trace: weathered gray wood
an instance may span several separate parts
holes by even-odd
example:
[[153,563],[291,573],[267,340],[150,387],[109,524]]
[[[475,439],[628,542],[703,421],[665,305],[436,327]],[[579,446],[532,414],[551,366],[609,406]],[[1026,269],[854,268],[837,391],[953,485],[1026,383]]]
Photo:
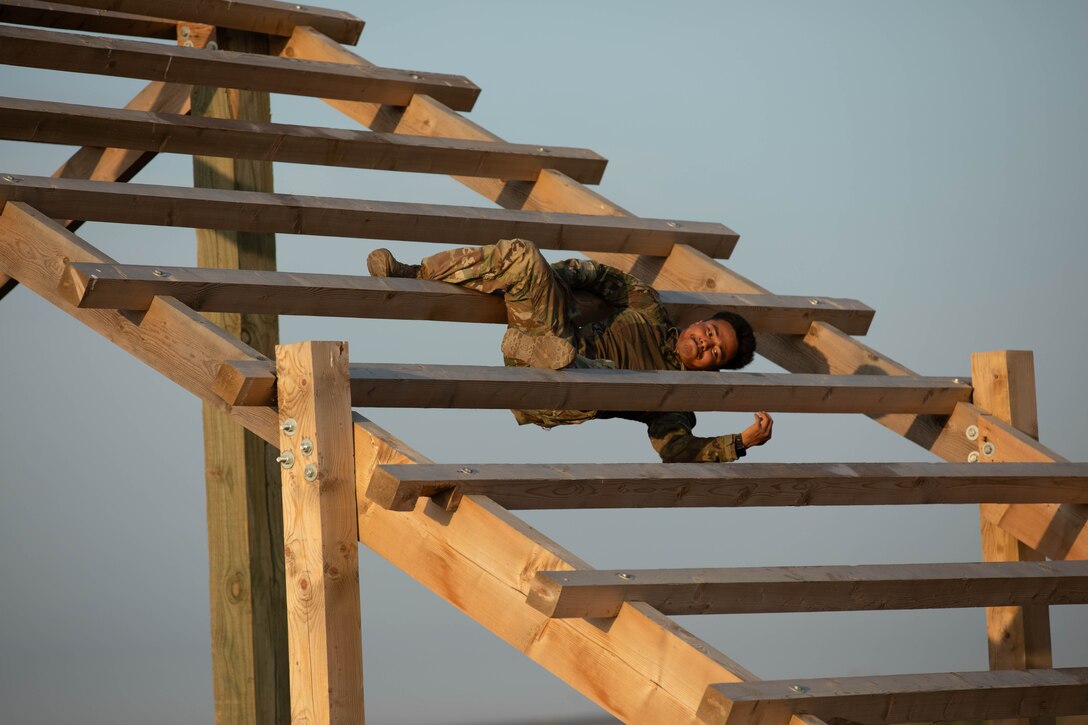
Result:
[[530,604],[551,618],[614,617],[625,602],[644,602],[667,615],[843,611],[1077,604],[1088,603],[1088,561],[1059,562],[1008,562],[695,569],[556,571],[538,571],[527,596]]
[[[507,323],[506,308],[498,297],[434,281],[356,276],[152,266],[79,264],[71,266],[73,303],[89,308],[145,310],[155,296],[170,295],[196,309],[207,311],[455,321]],[[667,291],[660,294],[674,321],[681,325],[724,311],[740,313],[757,329],[803,334],[814,320],[826,321],[854,334],[864,334],[874,314],[872,309],[855,300],[764,295],[727,295]]]
[[11,65],[84,73],[337,99],[407,105],[415,94],[425,94],[459,110],[471,110],[480,91],[471,81],[461,76],[374,67],[370,68],[265,56],[221,50],[210,50],[96,36],[3,26],[0,30],[0,63]]
[[414,172],[466,175],[533,181],[544,168],[557,169],[584,183],[599,183],[607,161],[588,149],[436,138],[385,133],[153,113],[63,103],[0,97],[0,138],[22,141],[114,147],[149,151]]
[[136,184],[124,184],[6,174],[0,175],[0,201],[21,201],[56,217],[164,226],[183,226],[255,232],[272,232],[467,244],[488,244],[504,238],[528,238],[544,249],[638,251],[645,254],[667,254],[674,245],[681,243],[712,250],[719,256],[728,256],[739,237],[723,224],[522,211],[456,206],[373,201]]
[[786,725],[793,714],[809,714],[828,720],[871,724],[990,719],[1017,717],[1088,714],[1088,668],[1052,669],[941,673],[836,678],[751,681],[709,685],[698,711],[698,721],[710,725]]
[[413,510],[419,497],[485,495],[510,510],[610,508],[835,506],[1000,503],[1088,503],[1088,463],[990,464],[983,468],[975,464],[917,463],[747,463],[743,465],[698,463],[620,464],[487,464],[388,465],[377,468],[367,490],[368,499],[393,510]]
[[273,35],[290,36],[296,27],[310,27],[338,42],[353,45],[357,42],[365,23],[348,12],[272,0],[137,0],[66,0],[66,4],[115,12],[157,16]]

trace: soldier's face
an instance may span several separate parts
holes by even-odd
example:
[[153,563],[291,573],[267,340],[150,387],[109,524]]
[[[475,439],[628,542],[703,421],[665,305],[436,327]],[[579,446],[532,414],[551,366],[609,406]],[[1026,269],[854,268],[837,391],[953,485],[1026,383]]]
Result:
[[694,370],[717,370],[737,353],[738,341],[734,328],[729,323],[722,320],[712,319],[695,322],[680,333],[677,342],[677,354],[686,368]]

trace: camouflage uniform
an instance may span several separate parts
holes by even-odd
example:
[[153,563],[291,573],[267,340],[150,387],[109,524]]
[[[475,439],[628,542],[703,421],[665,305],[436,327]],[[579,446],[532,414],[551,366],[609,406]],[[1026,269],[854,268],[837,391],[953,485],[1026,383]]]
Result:
[[[455,284],[486,293],[503,294],[510,326],[502,345],[506,365],[560,368],[614,368],[636,370],[683,370],[675,349],[678,332],[653,288],[614,268],[586,260],[570,260],[550,265],[530,241],[515,239],[481,247],[454,249],[422,259],[420,277]],[[545,410],[513,410],[519,424],[534,423],[542,427],[580,423],[596,418],[620,417],[646,423],[652,444],[664,462],[697,461],[734,461],[737,457],[734,434],[704,439],[691,434],[696,422],[694,413]],[[616,311],[606,320],[579,327],[571,321],[578,305],[573,293],[586,291],[608,302]]]

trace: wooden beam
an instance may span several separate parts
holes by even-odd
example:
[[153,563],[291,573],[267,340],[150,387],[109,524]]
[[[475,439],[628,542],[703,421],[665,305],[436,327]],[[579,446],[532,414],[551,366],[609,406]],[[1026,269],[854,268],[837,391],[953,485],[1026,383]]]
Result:
[[114,12],[161,16],[228,28],[272,35],[289,36],[297,26],[310,27],[340,43],[352,45],[357,43],[365,23],[348,12],[272,0],[160,0],[66,0],[66,4]]
[[673,464],[464,464],[381,466],[375,471],[366,493],[371,502],[395,510],[413,510],[419,497],[485,495],[510,510],[607,508],[834,506],[1062,502],[1088,503],[1088,464],[996,464],[983,468],[974,464],[920,463],[829,463],[756,463],[737,466],[727,464],[681,463]]
[[0,177],[0,201],[23,201],[46,213],[98,221],[173,226],[210,227],[251,232],[275,232],[465,244],[488,244],[502,238],[526,238],[547,249],[585,250],[590,249],[631,250],[665,255],[675,244],[690,243],[727,255],[736,244],[737,235],[722,224],[646,219],[618,219],[591,215],[549,214],[471,207],[346,199],[135,184],[121,184],[6,174]]
[[277,365],[281,456],[291,455],[291,464],[282,466],[283,511],[292,722],[337,723],[363,723],[363,684],[357,531],[352,422],[349,395],[347,342],[304,342],[277,346]]
[[0,139],[63,144],[84,144],[151,151],[413,172],[473,175],[532,180],[545,168],[557,168],[585,183],[600,182],[607,160],[586,149],[429,138],[361,131],[138,112],[81,105],[0,97]]
[[416,93],[429,94],[460,110],[470,111],[481,90],[462,76],[373,67],[368,69],[323,63],[308,62],[222,50],[215,51],[122,39],[4,26],[0,30],[0,63],[64,71],[280,93],[406,105]]
[[[396,364],[355,364],[351,366],[353,407],[578,409],[582,410],[745,411],[764,409],[782,412],[840,413],[909,410],[928,412],[944,412],[971,396],[970,384],[952,378],[887,378],[724,372],[641,371],[568,369],[556,371],[533,368]],[[257,389],[248,381],[251,375],[267,376],[267,365],[253,365],[230,374],[220,373],[221,379],[235,380],[237,389],[220,388],[234,405],[267,405],[268,400],[241,397],[240,389]]]
[[70,305],[60,288],[63,284],[63,268],[57,260],[113,263],[112,259],[39,212],[23,204],[9,203],[0,214],[0,270],[18,279],[31,290],[195,395],[221,409],[241,424],[271,442],[279,442],[274,412],[268,408],[244,407],[230,408],[212,389],[219,361],[232,359],[271,362],[256,351],[228,335],[185,306],[169,298],[159,298],[142,317],[109,310],[81,310]]
[[65,4],[40,0],[4,0],[0,7],[0,22],[68,30],[163,39],[174,39],[176,32],[176,21],[167,19],[79,7],[74,4]]
[[815,679],[803,679],[717,684],[709,687],[698,713],[699,721],[708,725],[783,725],[796,714],[811,714],[826,719],[875,725],[887,723],[991,719],[1024,716],[1081,714],[1088,711],[1088,668],[993,672],[968,672]]
[[[203,413],[210,575],[213,682],[217,721],[250,725],[267,722],[289,723],[293,712],[290,698],[287,607],[285,595],[283,508],[277,450],[223,415],[216,407],[204,405]],[[197,228],[197,261],[200,266],[269,270],[276,267],[275,235],[215,229],[212,223]],[[241,160],[193,155],[194,187],[269,192],[273,191],[272,162]],[[192,115],[266,123],[270,118],[270,99],[268,93],[197,86],[191,92]],[[276,316],[208,313],[209,320],[231,335],[271,358],[280,335]],[[270,50],[267,36],[223,28],[193,27],[185,38],[180,28],[178,41],[200,46],[215,40],[224,50],[260,54]],[[239,587],[248,596],[236,597],[230,587]]]
[[[261,312],[279,314],[507,323],[506,309],[499,298],[439,282],[360,276],[245,271],[155,266],[107,265],[73,265],[69,273],[72,278],[73,303],[83,307],[143,310],[156,295],[174,296],[195,309],[225,312]],[[875,312],[857,300],[763,295],[722,295],[668,291],[660,295],[675,323],[682,326],[724,310],[742,314],[758,331],[766,329],[804,331],[814,319],[832,320],[855,334],[865,334]]]
[[[468,496],[454,514],[423,500],[412,513],[391,512],[369,501],[364,494],[371,471],[379,463],[427,463],[427,459],[356,413],[356,478],[359,494],[359,534],[364,543],[445,600],[624,722],[639,723],[691,723],[708,684],[754,678],[749,671],[645,604],[626,604],[608,626],[582,619],[551,620],[528,605],[525,598],[536,570],[589,569],[589,565],[486,497]],[[794,725],[822,725],[816,720],[796,721]]]
[[[1030,351],[996,351],[971,354],[972,372],[979,382],[973,400],[975,405],[1034,439],[1038,439],[1038,426],[1033,355]],[[994,606],[986,610],[989,663],[991,670],[1008,670],[1046,668],[1053,667],[1049,610],[1044,606]],[[1043,555],[1000,528],[984,508],[980,512],[980,528],[983,562],[1036,562],[1046,559]],[[1004,450],[998,451],[993,442],[981,442],[980,449],[984,446],[995,446],[994,450],[987,449],[987,460],[1016,461],[1017,457]],[[1052,725],[1053,718],[1037,718],[1030,721],[1034,725]],[[995,725],[1027,725],[1029,720],[1007,720]]]
[[529,604],[552,618],[616,616],[624,602],[643,601],[666,615],[722,614],[953,608],[1088,603],[1088,561],[1065,562],[1021,562],[743,568],[627,570],[603,570],[584,572],[538,571],[528,596]]

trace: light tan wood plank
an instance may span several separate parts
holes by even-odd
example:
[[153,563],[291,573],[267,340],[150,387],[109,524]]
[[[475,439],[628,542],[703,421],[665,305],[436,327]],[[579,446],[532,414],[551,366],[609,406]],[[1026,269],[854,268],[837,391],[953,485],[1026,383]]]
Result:
[[1020,716],[1080,714],[1088,711],[1088,668],[1036,669],[1024,671],[934,673],[870,677],[782,680],[714,685],[706,690],[706,698],[699,710],[699,721],[708,725],[784,725],[794,713],[811,713],[826,719],[841,718],[845,721],[875,724],[907,722],[991,719]]
[[527,238],[546,249],[637,249],[650,253],[667,254],[674,244],[691,242],[727,254],[735,245],[738,236],[722,224],[700,222],[674,222],[667,220],[605,218],[591,215],[549,214],[471,207],[375,201],[136,184],[117,184],[8,174],[0,177],[0,201],[23,201],[48,214],[66,215],[89,220],[172,226],[210,227],[251,232],[275,232],[466,244],[489,244],[503,238]]
[[363,685],[354,455],[348,369],[347,342],[306,342],[277,346],[277,362],[281,456],[289,454],[293,460],[282,469],[284,540],[286,564],[288,637],[290,654],[291,721],[321,723],[363,723]]
[[193,117],[102,108],[90,106],[0,97],[0,138],[34,142],[104,146],[170,153],[196,154],[299,163],[427,173],[460,174],[532,180],[545,168],[557,168],[585,183],[599,183],[607,161],[588,149],[522,144],[495,143],[456,139],[440,139],[328,128]]
[[[332,316],[507,323],[506,309],[499,298],[439,282],[359,276],[215,270],[160,266],[104,265],[76,265],[71,268],[72,291],[80,296],[72,301],[84,307],[123,309],[144,309],[156,295],[170,295],[198,310]],[[757,330],[770,329],[804,331],[814,319],[832,320],[857,334],[865,334],[874,312],[857,300],[759,295],[719,295],[670,291],[661,296],[674,321],[681,326],[724,310],[742,314]]]
[[0,22],[68,30],[165,39],[174,39],[176,31],[176,22],[168,19],[79,7],[75,3],[67,4],[37,0],[5,0],[0,5]]
[[0,28],[0,63],[70,72],[84,73],[308,96],[328,97],[406,105],[417,92],[440,98],[457,110],[471,110],[481,89],[462,76],[376,67],[367,69],[327,63],[317,63],[222,50],[215,51],[122,39],[5,26]]
[[971,464],[921,463],[842,463],[820,464],[779,463],[723,464],[694,463],[658,464],[461,464],[382,466],[376,469],[366,493],[370,500],[392,510],[412,510],[419,498],[454,492],[456,496],[485,495],[510,510],[588,508],[820,506],[839,506],[1051,502],[1088,503],[1088,464],[999,464],[984,468]]
[[63,268],[58,262],[63,260],[113,263],[112,259],[42,214],[23,204],[8,203],[0,216],[0,269],[14,277],[37,294],[199,397],[226,411],[233,418],[265,439],[274,442],[278,440],[274,413],[266,407],[229,408],[211,389],[220,361],[229,359],[270,361],[251,348],[230,337],[196,313],[171,298],[159,298],[142,318],[107,310],[82,310],[70,306],[60,288],[63,284]]
[[67,4],[114,12],[162,16],[212,25],[272,35],[289,36],[297,26],[311,27],[338,42],[353,45],[357,42],[365,23],[348,12],[273,0],[140,0],[67,0]]
[[[971,354],[972,372],[979,382],[973,400],[974,404],[1032,438],[1038,438],[1038,426],[1033,355],[1030,351],[1011,351],[1005,350]],[[1053,667],[1049,610],[1044,606],[1003,606],[987,608],[986,616],[989,662],[991,671]],[[990,562],[1036,562],[1046,558],[992,521],[986,510],[980,510],[980,530],[983,560]],[[1036,718],[1029,720],[1014,719],[995,722],[998,725],[1053,725],[1053,718]],[[1016,460],[1007,456],[1007,451],[990,451],[987,460]],[[980,448],[995,444],[980,439]]]
[[542,613],[555,618],[616,616],[624,602],[643,601],[666,615],[720,614],[950,608],[1088,603],[1088,562],[1013,562],[692,569],[633,569],[578,572],[537,572],[527,601]]
[[[648,725],[691,722],[708,683],[755,678],[747,670],[645,604],[627,604],[607,628],[586,620],[550,620],[526,604],[525,597],[533,576],[537,570],[588,569],[589,565],[485,497],[468,496],[455,514],[423,501],[413,513],[391,512],[364,498],[365,485],[375,464],[427,462],[424,458],[357,413],[355,421],[360,540],[464,613],[625,722]],[[807,720],[804,725],[820,725],[819,720]]]

